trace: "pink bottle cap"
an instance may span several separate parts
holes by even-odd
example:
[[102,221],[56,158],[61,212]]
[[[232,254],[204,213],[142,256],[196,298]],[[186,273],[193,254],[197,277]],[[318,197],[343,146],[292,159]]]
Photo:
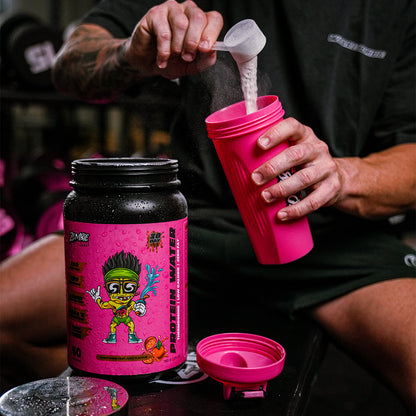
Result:
[[283,347],[273,340],[257,335],[245,333],[226,333],[206,337],[198,343],[196,349],[198,367],[208,375],[223,384],[223,394],[225,399],[229,399],[233,390],[239,393],[243,398],[258,397],[263,397],[266,390],[267,382],[280,374],[283,370],[286,352]]

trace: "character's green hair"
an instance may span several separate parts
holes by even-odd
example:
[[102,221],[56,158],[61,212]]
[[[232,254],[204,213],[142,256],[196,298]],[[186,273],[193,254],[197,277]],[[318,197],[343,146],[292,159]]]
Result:
[[[102,267],[103,274],[105,278],[111,276],[107,273],[114,269],[127,269],[133,272],[128,274],[137,281],[141,270],[141,265],[137,257],[136,257],[130,253],[124,253],[124,250],[112,256],[111,255]],[[133,276],[137,275],[137,279]]]

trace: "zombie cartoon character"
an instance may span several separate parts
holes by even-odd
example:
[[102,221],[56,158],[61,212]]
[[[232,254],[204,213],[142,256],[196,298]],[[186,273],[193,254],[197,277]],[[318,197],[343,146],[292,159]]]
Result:
[[98,305],[102,309],[111,309],[114,315],[110,325],[110,332],[107,338],[102,342],[112,344],[116,343],[116,328],[121,324],[127,325],[129,331],[128,338],[128,343],[141,343],[143,340],[137,337],[133,320],[129,315],[132,310],[140,317],[146,315],[146,303],[145,299],[150,296],[146,294],[151,291],[156,294],[155,278],[159,276],[157,266],[155,270],[146,265],[148,273],[146,277],[148,283],[146,287],[142,292],[140,299],[134,302],[133,297],[138,295],[137,292],[139,285],[139,277],[141,269],[141,265],[138,259],[130,253],[125,254],[123,250],[108,259],[103,266],[104,286],[110,299],[106,302],[102,301],[100,294],[100,286],[86,291]]

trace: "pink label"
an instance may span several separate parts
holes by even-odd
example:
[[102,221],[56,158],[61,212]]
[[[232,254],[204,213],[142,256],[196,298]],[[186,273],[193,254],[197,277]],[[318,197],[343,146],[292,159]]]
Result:
[[145,224],[93,224],[65,220],[65,241],[67,292],[68,357],[70,366],[90,373],[113,375],[143,375],[171,369],[184,362],[187,354],[187,218],[175,221]]

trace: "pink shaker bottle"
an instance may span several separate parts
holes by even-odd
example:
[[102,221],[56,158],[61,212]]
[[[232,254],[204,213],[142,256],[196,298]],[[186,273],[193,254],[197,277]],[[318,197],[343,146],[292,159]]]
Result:
[[[313,242],[307,218],[289,222],[282,222],[277,219],[276,214],[278,210],[299,200],[300,195],[293,195],[285,200],[281,200],[271,203],[264,202],[260,195],[263,189],[271,185],[272,181],[260,187],[252,183],[251,176],[253,170],[289,146],[287,142],[264,152],[256,144],[257,139],[271,127],[283,120],[284,111],[277,96],[264,96],[257,99],[257,112],[246,114],[245,102],[243,101],[222,109],[210,115],[206,120],[208,135],[213,141],[219,158],[232,191],[258,260],[261,264],[282,264],[296,260],[308,253],[313,248]],[[286,173],[273,181],[279,181],[290,175],[291,171]]]

